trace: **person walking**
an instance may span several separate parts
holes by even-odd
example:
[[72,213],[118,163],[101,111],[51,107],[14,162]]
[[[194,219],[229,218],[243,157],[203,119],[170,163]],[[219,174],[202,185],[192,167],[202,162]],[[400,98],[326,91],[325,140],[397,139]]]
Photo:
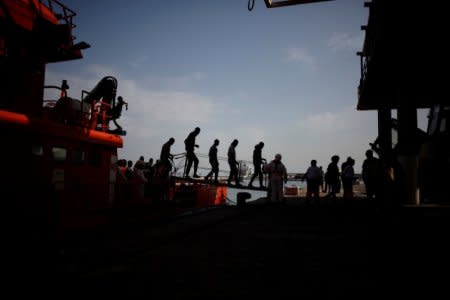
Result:
[[254,173],[252,176],[249,184],[248,185],[249,187],[253,187],[253,183],[254,179],[258,176],[259,178],[260,188],[265,188],[264,184],[263,186],[263,181],[262,164],[267,161],[266,160],[265,158],[262,158],[262,150],[264,146],[264,145],[263,141],[254,146],[253,157]]
[[231,184],[231,180],[235,179],[236,186],[242,186],[239,182],[238,173],[239,164],[236,159],[236,153],[235,149],[239,142],[237,139],[234,139],[230,146],[228,150],[228,162],[230,167],[230,171],[227,183],[229,185]]
[[208,156],[209,156],[209,160],[211,167],[211,171],[205,176],[205,180],[209,182],[210,176],[211,178],[214,173],[214,180],[213,182],[217,184],[218,183],[218,179],[219,165],[217,154],[218,150],[217,147],[219,144],[219,140],[215,139],[213,144],[210,148]]
[[194,173],[193,177],[195,178],[199,178],[201,176],[198,176],[197,172],[199,161],[197,157],[194,152],[194,148],[198,148],[199,146],[197,145],[195,140],[197,136],[200,132],[200,128],[196,127],[188,136],[184,141],[185,145],[186,155],[187,164],[185,172],[185,177],[189,177],[189,175],[192,164],[194,164]]
[[161,163],[165,165],[167,168],[169,172],[172,168],[173,156],[170,152],[171,152],[171,147],[175,142],[175,140],[172,136],[162,147],[160,155],[160,159]]

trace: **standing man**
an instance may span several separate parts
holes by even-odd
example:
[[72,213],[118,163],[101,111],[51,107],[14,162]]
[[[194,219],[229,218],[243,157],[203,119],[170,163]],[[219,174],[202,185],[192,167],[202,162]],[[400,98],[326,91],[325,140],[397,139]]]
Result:
[[313,198],[317,201],[319,200],[319,188],[321,184],[322,178],[322,170],[318,167],[317,166],[317,161],[313,159],[314,160],[311,160],[310,166],[307,170],[305,174],[305,178],[307,182],[307,189],[306,198],[308,202]]
[[339,160],[340,159],[338,155],[334,155],[331,157],[331,161],[328,166],[326,171],[325,178],[326,182],[330,189],[329,192],[326,197],[329,198],[335,199],[337,194],[340,192],[340,176],[338,164]]
[[281,154],[276,154],[274,159],[270,163],[265,166],[265,170],[269,175],[269,179],[270,185],[269,189],[271,194],[270,201],[275,203],[283,201],[283,183],[287,183],[287,172],[286,168],[281,161],[281,157],[282,158]]
[[263,180],[262,165],[263,162],[266,162],[266,159],[262,158],[262,150],[264,146],[264,142],[261,142],[254,146],[253,157],[254,173],[253,175],[248,186],[253,187],[252,183],[257,176],[259,176],[260,189],[261,188],[266,188],[263,184]]
[[236,183],[236,186],[242,186],[239,182],[238,174],[238,170],[239,164],[236,159],[236,155],[235,148],[238,144],[239,143],[237,139],[234,139],[230,146],[228,150],[228,161],[230,168],[230,172],[229,177],[227,181],[228,186],[229,185],[231,184],[231,179],[232,181],[233,177]]
[[211,165],[211,170],[205,178],[206,181],[209,181],[209,179],[214,173],[214,183],[218,184],[219,161],[218,163],[217,151],[218,153],[217,147],[219,144],[219,140],[215,139],[213,144],[210,148],[209,153],[209,161]]
[[194,173],[193,178],[197,178],[201,177],[197,175],[197,172],[199,161],[194,152],[194,147],[199,147],[195,142],[195,140],[197,136],[200,132],[200,128],[196,127],[188,136],[184,141],[185,145],[187,164],[186,170],[185,173],[185,177],[189,177],[190,170],[193,162],[194,164]]
[[366,189],[367,199],[371,199],[377,196],[379,187],[379,183],[382,169],[381,164],[379,160],[373,156],[373,150],[367,150],[365,154],[366,158],[362,165],[362,176]]

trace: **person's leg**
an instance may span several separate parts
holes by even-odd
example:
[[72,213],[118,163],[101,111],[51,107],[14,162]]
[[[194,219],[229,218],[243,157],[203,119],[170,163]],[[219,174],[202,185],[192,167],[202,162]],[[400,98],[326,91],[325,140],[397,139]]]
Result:
[[219,165],[218,161],[216,161],[213,166],[213,171],[215,176],[213,177],[215,177],[214,182],[217,183],[218,181],[218,179]]
[[192,153],[192,156],[194,164],[194,173],[193,177],[197,177],[197,178],[199,177],[197,173],[199,161],[195,154],[196,153]]
[[189,176],[190,171],[192,164],[193,161],[192,158],[193,153],[191,152],[187,152],[186,155],[187,165],[185,173],[186,178],[188,176]]

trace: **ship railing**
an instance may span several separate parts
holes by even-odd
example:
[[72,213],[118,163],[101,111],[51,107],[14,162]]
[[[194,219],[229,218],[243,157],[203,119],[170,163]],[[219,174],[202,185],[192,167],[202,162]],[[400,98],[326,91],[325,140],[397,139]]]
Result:
[[44,89],[55,89],[60,91],[59,97],[57,100],[53,99],[47,100],[48,99],[43,100],[43,118],[49,119],[77,125],[84,127],[87,127],[89,123],[90,113],[90,105],[88,105],[82,101],[68,97],[67,92],[68,87],[67,83],[64,79],[61,86],[50,85],[44,86]]
[[[86,126],[92,129],[96,129],[100,123],[100,130],[106,133],[109,129],[109,122],[110,118],[107,114],[107,111],[111,109],[111,105],[109,103],[99,100],[94,102],[91,108],[87,113],[86,117],[88,121]],[[91,93],[85,90],[82,90],[81,99],[81,104],[85,103],[84,98]]]
[[[73,23],[73,18],[77,14],[72,10],[60,2],[56,0],[40,0],[40,2],[51,10],[59,20],[60,20],[70,28],[71,32],[73,28],[76,28],[76,24]],[[74,44],[73,43],[76,38],[76,36],[72,35],[72,45]]]

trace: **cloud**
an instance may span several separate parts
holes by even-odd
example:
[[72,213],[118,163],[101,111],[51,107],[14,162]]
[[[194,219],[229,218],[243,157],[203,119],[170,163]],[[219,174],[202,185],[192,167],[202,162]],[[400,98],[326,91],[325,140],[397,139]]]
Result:
[[339,127],[342,127],[342,123],[339,122],[339,116],[337,113],[327,112],[322,113],[310,116],[300,122],[300,127],[310,134],[312,135],[321,134],[327,134],[339,130]]
[[[320,164],[326,167],[330,160],[331,155],[337,154],[343,159],[350,156],[356,159],[355,171],[359,172],[366,151],[369,145],[377,136],[377,117],[375,112],[371,111],[357,111],[353,106],[348,106],[336,111],[326,111],[311,115],[297,122],[291,126],[291,130],[286,134],[293,136],[301,134],[302,138],[300,143],[287,136],[280,137],[286,147],[286,159],[288,163],[296,169],[305,170],[311,159],[317,159]],[[303,158],[299,161],[299,155]]]
[[336,52],[339,51],[349,51],[347,50],[355,51],[360,50],[363,44],[363,34],[360,34],[352,36],[350,34],[346,33],[335,33],[328,39],[327,44],[327,46],[331,49]]
[[364,124],[373,120],[372,119],[368,120],[367,115],[363,112],[356,111],[355,107],[348,106],[339,111],[329,112],[329,111],[311,115],[298,122],[297,126],[302,130],[303,130],[310,136],[331,135],[357,131],[360,128],[365,128]]
[[148,56],[144,56],[146,55],[138,57],[137,57],[133,60],[128,63],[128,64],[134,68],[139,68],[144,63],[148,60]]
[[290,62],[295,62],[300,63],[311,66],[314,66],[315,64],[314,58],[308,53],[304,49],[291,47],[286,49],[286,53],[287,57],[286,60]]
[[155,87],[173,89],[183,89],[188,87],[194,83],[200,81],[204,80],[208,77],[205,73],[201,72],[195,72],[179,76],[160,76],[146,77],[145,82],[151,87]]

